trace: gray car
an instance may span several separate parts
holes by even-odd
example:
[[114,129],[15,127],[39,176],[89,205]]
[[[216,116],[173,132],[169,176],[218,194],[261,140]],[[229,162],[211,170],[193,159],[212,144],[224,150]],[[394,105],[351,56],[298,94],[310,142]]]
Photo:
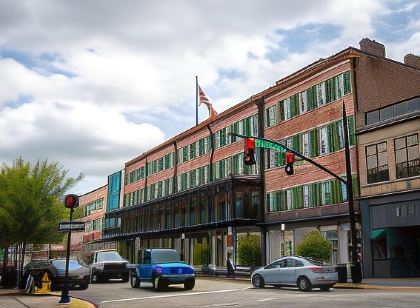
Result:
[[261,288],[265,285],[288,286],[297,286],[302,291],[309,291],[313,288],[319,287],[323,291],[328,291],[338,280],[338,274],[333,266],[323,266],[322,262],[302,257],[289,256],[278,259],[264,267],[262,267],[254,271],[251,277],[252,284],[257,288]]

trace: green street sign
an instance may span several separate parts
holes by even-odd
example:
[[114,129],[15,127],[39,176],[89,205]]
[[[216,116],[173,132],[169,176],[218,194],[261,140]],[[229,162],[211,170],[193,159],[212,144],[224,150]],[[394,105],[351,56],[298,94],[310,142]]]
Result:
[[286,152],[285,148],[275,143],[265,140],[263,140],[255,138],[255,147],[260,148],[266,148],[281,152]]

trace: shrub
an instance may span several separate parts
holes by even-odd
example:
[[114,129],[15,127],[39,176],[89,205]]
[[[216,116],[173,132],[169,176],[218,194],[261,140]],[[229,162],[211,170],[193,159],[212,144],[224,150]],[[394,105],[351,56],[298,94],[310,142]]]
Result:
[[259,235],[245,234],[247,235],[242,235],[238,237],[238,264],[242,265],[253,266],[261,266],[261,248],[260,246],[261,240]]
[[297,254],[303,257],[307,257],[320,260],[329,261],[331,254],[331,244],[328,240],[323,237],[319,231],[313,230],[314,231],[307,232],[304,236],[304,238],[300,244],[298,245],[296,250]]

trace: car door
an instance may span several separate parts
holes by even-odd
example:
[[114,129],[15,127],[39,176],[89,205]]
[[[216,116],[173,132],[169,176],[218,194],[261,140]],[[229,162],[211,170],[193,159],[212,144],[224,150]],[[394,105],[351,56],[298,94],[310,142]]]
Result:
[[264,280],[266,284],[277,283],[278,283],[279,274],[280,266],[280,260],[279,260],[271,263],[264,268],[263,274]]
[[294,284],[295,282],[294,280],[296,268],[295,267],[295,260],[291,258],[287,258],[282,260],[281,267],[279,273],[281,283],[286,284]]
[[151,255],[151,251],[145,251],[144,254],[143,261],[142,259],[142,264],[138,266],[138,274],[140,275],[140,279],[143,281],[151,281],[152,277],[152,272]]

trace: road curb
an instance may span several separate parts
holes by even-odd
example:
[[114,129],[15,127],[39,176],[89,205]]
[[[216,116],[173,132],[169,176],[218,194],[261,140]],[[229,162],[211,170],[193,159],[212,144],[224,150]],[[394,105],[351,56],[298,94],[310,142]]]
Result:
[[362,284],[344,283],[338,283],[333,286],[333,288],[338,289],[361,289],[382,290],[389,290],[408,291],[416,291],[420,292],[420,287],[397,286],[374,285]]

